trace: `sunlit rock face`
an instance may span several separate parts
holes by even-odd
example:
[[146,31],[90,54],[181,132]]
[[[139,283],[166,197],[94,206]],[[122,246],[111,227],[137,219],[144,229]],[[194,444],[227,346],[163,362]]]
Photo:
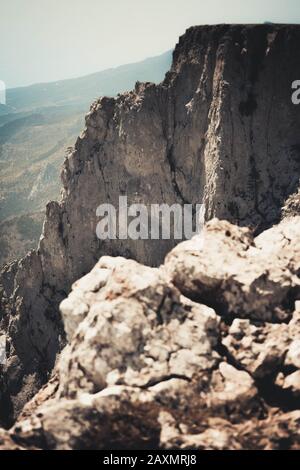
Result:
[[[207,221],[215,216],[242,226],[253,227],[257,234],[280,220],[282,206],[289,207],[298,188],[300,166],[299,139],[300,114],[297,106],[292,103],[292,82],[300,77],[298,54],[300,39],[300,26],[276,25],[220,25],[189,28],[174,49],[172,66],[162,84],[138,83],[133,91],[121,94],[115,98],[102,98],[95,102],[86,118],[86,128],[65,160],[62,171],[63,190],[61,202],[50,202],[47,206],[42,236],[37,250],[29,253],[25,258],[6,267],[1,275],[1,332],[7,336],[7,365],[3,367],[0,399],[2,424],[11,424],[26,402],[48,380],[48,372],[53,368],[57,353],[65,343],[65,335],[58,306],[67,295],[73,282],[89,272],[102,255],[121,256],[152,266],[158,266],[178,241],[170,240],[117,240],[100,241],[96,235],[96,207],[108,202],[117,206],[120,195],[127,195],[128,203],[205,204]],[[240,307],[246,305],[252,319],[257,314],[251,311],[250,303],[261,294],[258,288],[252,296],[247,294]],[[278,296],[279,311],[272,305],[271,318],[279,318],[286,285]],[[231,314],[232,298],[225,292],[221,297],[221,306]],[[260,309],[270,296],[265,292],[257,302]],[[252,283],[245,277],[237,282],[238,289]],[[271,278],[267,287],[283,280]],[[251,267],[250,257],[246,264]]]

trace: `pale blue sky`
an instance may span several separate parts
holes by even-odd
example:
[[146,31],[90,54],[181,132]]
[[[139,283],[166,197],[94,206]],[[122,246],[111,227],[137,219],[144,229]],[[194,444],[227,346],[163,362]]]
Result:
[[0,0],[0,80],[4,80],[8,87],[19,86],[44,81],[50,81],[79,76],[110,67],[132,62],[156,55],[174,47],[179,35],[183,34],[187,27],[198,24],[229,23],[252,23],[268,21],[300,23],[300,0],[294,0],[69,0]]

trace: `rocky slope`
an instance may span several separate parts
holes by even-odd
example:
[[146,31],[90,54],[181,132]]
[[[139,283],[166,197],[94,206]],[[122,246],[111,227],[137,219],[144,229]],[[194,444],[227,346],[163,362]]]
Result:
[[254,239],[250,230],[215,219],[207,224],[202,235],[178,245],[167,257],[165,263],[158,270],[121,257],[102,257],[92,271],[74,284],[70,295],[60,306],[69,343],[63,351],[50,381],[24,409],[15,426],[9,431],[0,433],[0,448],[73,449],[137,449],[141,448],[186,449],[300,449],[300,217],[296,217],[269,230]]
[[[291,101],[291,83],[300,76],[298,53],[300,38],[300,27],[273,25],[248,26],[238,25],[222,25],[190,28],[175,47],[171,70],[160,85],[138,83],[132,92],[124,93],[115,98],[101,98],[93,104],[86,120],[86,128],[66,158],[62,172],[63,192],[61,201],[48,203],[39,250],[30,252],[25,258],[6,267],[1,275],[1,331],[7,335],[8,360],[2,375],[0,406],[2,425],[11,425],[25,404],[48,378],[48,374],[54,365],[57,353],[65,343],[64,332],[57,306],[67,295],[73,282],[91,269],[102,255],[122,255],[154,267],[159,265],[168,251],[175,245],[174,240],[114,240],[100,243],[96,236],[96,209],[99,204],[109,202],[118,206],[118,195],[128,195],[128,203],[205,203],[207,220],[214,216],[254,228],[257,234],[280,219],[282,207],[287,199],[298,187],[300,166],[299,151],[299,110]],[[294,290],[299,272],[292,267],[284,268],[285,259],[279,262],[280,270],[269,277],[262,269],[267,258],[259,258],[257,269],[248,259],[250,275],[258,273],[267,281],[262,292],[259,286],[248,294],[244,304],[234,297],[249,281],[240,260],[241,273],[227,293],[229,280],[212,276],[212,289],[194,290],[195,279],[183,286],[183,293],[214,307],[224,316],[287,322],[294,300]],[[185,318],[189,309],[183,303],[181,315]],[[205,335],[205,326],[201,326],[197,335]],[[207,368],[215,369],[212,358]],[[279,273],[288,269],[286,278]],[[177,275],[182,283],[179,270]]]

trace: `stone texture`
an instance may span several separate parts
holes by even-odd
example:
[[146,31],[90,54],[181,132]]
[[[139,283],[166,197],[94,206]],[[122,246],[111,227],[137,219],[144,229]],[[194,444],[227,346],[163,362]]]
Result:
[[173,427],[170,422],[164,422],[163,435],[164,448],[170,449],[177,448],[183,450],[189,449],[208,450],[293,450],[299,450],[300,441],[299,434],[300,415],[299,410],[284,414],[279,414],[275,413],[267,419],[263,420],[252,420],[252,423],[247,422],[241,425],[233,425],[219,418],[208,419],[207,428],[199,433],[186,434]]
[[[227,222],[215,220],[207,224],[202,235],[204,243],[199,243],[199,235],[190,241],[179,244],[167,257],[164,265],[156,269],[121,257],[102,256],[91,272],[74,283],[70,295],[60,305],[68,341],[58,360],[51,379],[24,408],[15,425],[10,430],[0,432],[0,449],[20,448],[51,449],[164,449],[267,450],[300,449],[300,383],[299,379],[300,299],[299,291],[295,290],[288,304],[280,304],[282,315],[275,317],[240,315],[240,310],[231,310],[232,319],[222,310],[207,305],[205,295],[193,300],[185,296],[187,288],[198,286],[196,279],[205,279],[206,285],[215,289],[214,295],[221,298],[224,293],[222,282],[213,282],[223,261],[223,273],[230,269],[232,274],[228,279],[228,290],[238,276],[247,271],[246,279],[254,279],[260,269],[262,256],[273,261],[273,269],[281,279],[273,287],[273,297],[279,300],[284,278],[288,284],[292,277],[299,279],[299,272],[293,272],[299,255],[296,249],[299,231],[300,217],[284,221],[254,239],[247,229],[234,226]],[[238,251],[243,263],[249,263],[246,270],[236,261]],[[179,272],[185,281],[173,283]],[[237,299],[241,292],[237,289],[231,289]],[[241,246],[250,257],[250,261],[245,257]],[[256,291],[258,310],[260,296]],[[220,259],[222,252],[228,261]],[[231,256],[226,255],[229,245]],[[203,265],[204,255],[208,262]]]
[[227,317],[234,317],[247,318],[260,321],[281,321],[289,318],[293,310],[295,300],[299,298],[300,286],[299,272],[300,266],[300,218],[296,216],[293,220],[284,222],[270,230],[266,231],[254,239],[253,234],[250,229],[233,226],[227,221],[212,220],[206,226],[201,235],[179,245],[168,254],[165,265],[171,279],[174,283],[187,297],[201,301],[206,304],[216,308]]
[[[61,396],[74,397],[83,392],[94,393],[109,385],[124,385],[135,387],[147,388],[160,382],[174,378],[190,381],[196,373],[199,377],[217,364],[218,356],[212,349],[217,343],[219,319],[213,310],[203,305],[196,304],[180,296],[180,292],[165,280],[160,270],[140,265],[134,261],[122,259],[115,267],[104,288],[99,286],[95,293],[94,279],[91,280],[91,291],[82,291],[82,284],[87,282],[84,277],[75,287],[68,299],[60,305],[66,325],[70,324],[68,318],[82,305],[86,306],[86,318],[79,324],[75,335],[73,325],[71,331],[67,329],[68,336],[72,338],[70,349],[65,350],[61,359],[61,376],[69,376],[60,389]],[[100,259],[93,271],[102,279],[103,266],[110,266],[110,260],[105,257]]]
[[298,191],[292,194],[288,198],[286,201],[282,211],[282,216],[285,218],[292,217],[300,214],[300,189],[298,189]]
[[251,324],[249,320],[235,319],[229,329],[228,334],[223,340],[223,344],[237,363],[249,372],[253,377],[262,378],[271,375],[281,366],[299,368],[295,359],[295,343],[297,346],[300,336],[300,311],[296,310],[289,324],[275,324],[269,323],[258,326]]
[[[25,258],[6,266],[0,277],[0,334],[6,334],[8,362],[1,372],[0,422],[7,426],[13,423],[25,404],[48,379],[58,353],[65,344],[64,330],[58,312],[58,305],[68,294],[73,283],[89,272],[102,255],[120,255],[157,267],[168,251],[177,243],[173,240],[112,240],[100,243],[95,232],[97,222],[96,209],[99,204],[109,202],[117,206],[119,194],[128,196],[128,203],[205,203],[207,220],[214,216],[254,228],[257,234],[280,219],[282,207],[290,196],[297,193],[299,180],[299,132],[300,116],[297,107],[291,103],[291,83],[300,73],[298,56],[300,27],[296,25],[220,25],[190,28],[180,39],[174,51],[172,67],[161,85],[137,83],[134,90],[112,98],[103,97],[95,102],[86,118],[86,128],[66,157],[62,172],[63,191],[61,201],[48,203],[43,230],[38,249],[28,254]],[[253,280],[240,272],[228,293],[220,291],[221,308],[248,318],[280,319],[283,314],[287,320],[291,312],[285,304],[289,297],[293,300],[298,284],[296,268],[289,268],[286,281],[282,277],[283,260],[277,260],[278,273],[264,274],[262,264],[268,260],[260,258],[259,247],[250,250],[262,260],[255,269],[248,265],[253,273]],[[87,313],[78,307],[66,327],[71,337],[78,321]],[[249,232],[238,232],[239,245],[247,260]],[[249,286],[254,290],[242,296],[234,291]],[[246,267],[241,259],[239,266]],[[219,283],[219,278],[210,282]]]

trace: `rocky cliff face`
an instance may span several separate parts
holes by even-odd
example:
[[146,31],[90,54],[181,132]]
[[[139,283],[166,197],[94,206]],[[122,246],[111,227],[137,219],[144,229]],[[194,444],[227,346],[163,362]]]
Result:
[[[92,268],[101,255],[122,255],[152,266],[159,265],[168,251],[174,246],[175,241],[145,240],[112,240],[102,243],[96,238],[96,209],[99,204],[109,202],[117,206],[119,195],[127,195],[129,203],[205,203],[207,220],[214,216],[254,228],[257,234],[280,219],[282,207],[289,196],[297,191],[300,171],[299,110],[291,101],[291,83],[300,77],[300,64],[298,57],[300,30],[298,26],[263,25],[259,26],[222,25],[190,28],[181,38],[174,51],[172,68],[160,85],[137,83],[135,90],[112,98],[102,98],[93,104],[86,120],[86,128],[65,160],[62,172],[63,190],[61,201],[48,203],[43,231],[38,250],[30,252],[25,258],[6,267],[1,276],[1,329],[7,336],[8,361],[3,371],[1,388],[2,422],[7,425],[17,416],[24,404],[41,386],[54,364],[57,352],[64,343],[64,332],[58,311],[58,303],[66,297],[72,283]],[[224,288],[219,307],[231,314],[229,296]],[[276,319],[279,314],[275,305],[270,315]],[[256,314],[247,304],[249,318]],[[279,308],[286,297],[279,295]],[[265,306],[269,298],[266,293]]]

